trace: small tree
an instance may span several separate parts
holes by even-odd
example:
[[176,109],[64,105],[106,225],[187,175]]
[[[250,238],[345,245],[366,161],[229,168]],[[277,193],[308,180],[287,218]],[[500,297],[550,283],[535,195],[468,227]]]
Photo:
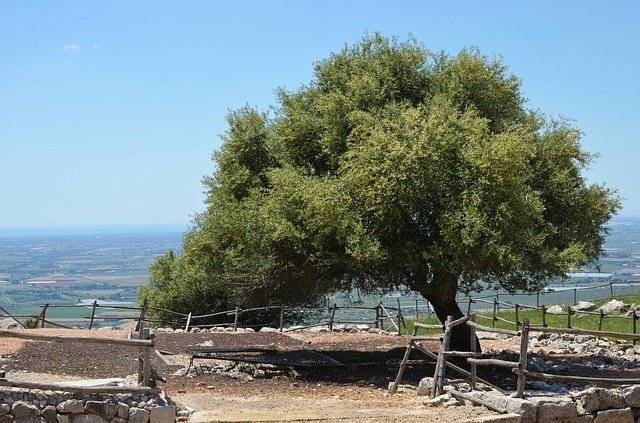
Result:
[[[206,180],[208,210],[196,218],[194,227],[185,238],[182,256],[158,258],[154,270],[171,261],[161,278],[178,297],[189,291],[206,305],[207,296],[223,291],[230,301],[246,304],[310,302],[329,292],[356,287],[364,290],[389,289],[402,285],[419,292],[430,301],[440,319],[463,316],[455,301],[456,292],[492,288],[536,292],[553,278],[566,278],[566,272],[595,260],[601,254],[607,222],[621,205],[616,194],[602,185],[588,185],[581,174],[593,157],[580,149],[581,132],[567,122],[549,119],[539,112],[525,108],[519,81],[500,60],[488,58],[476,49],[465,49],[455,57],[430,52],[414,40],[403,42],[374,34],[316,64],[314,80],[294,91],[279,90],[276,112],[272,117],[248,107],[230,112],[221,150],[214,154],[218,170]],[[468,329],[463,326],[453,333],[452,349],[469,348]],[[161,285],[151,289],[152,298],[167,295]]]

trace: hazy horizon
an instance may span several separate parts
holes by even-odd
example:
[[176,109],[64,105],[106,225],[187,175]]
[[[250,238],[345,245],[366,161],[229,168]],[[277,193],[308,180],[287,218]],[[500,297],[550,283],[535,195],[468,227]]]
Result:
[[115,225],[81,225],[73,226],[69,225],[53,226],[11,227],[0,227],[0,238],[18,237],[57,236],[92,235],[109,234],[144,233],[155,233],[184,232],[191,226],[187,223],[182,224],[176,223],[171,224],[137,224]]

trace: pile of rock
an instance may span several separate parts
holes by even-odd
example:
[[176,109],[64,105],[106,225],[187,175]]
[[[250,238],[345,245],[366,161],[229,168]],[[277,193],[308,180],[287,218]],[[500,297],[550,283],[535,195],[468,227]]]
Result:
[[[388,332],[377,328],[373,328],[366,324],[335,324],[333,327],[333,332],[364,333],[368,333],[391,334]],[[234,331],[233,327],[215,327],[211,328],[190,328],[188,332],[193,333],[252,333],[256,331],[251,328],[236,328]],[[297,331],[312,332],[330,332],[329,328],[325,326],[316,326],[312,327],[298,326],[293,326],[282,329],[285,332]],[[173,333],[185,333],[185,329],[174,329],[165,327],[155,329],[156,332]],[[263,327],[258,332],[280,332],[279,328]]]
[[553,395],[543,392],[530,391],[525,393],[525,399],[508,397],[496,391],[472,391],[469,395],[491,403],[495,406],[520,415],[522,423],[546,423],[552,421],[571,423],[634,423],[640,415],[640,384],[618,389],[590,388],[578,391],[573,391],[565,395]]
[[250,381],[256,379],[286,378],[293,381],[297,379],[298,374],[293,368],[264,363],[233,362],[222,360],[215,360],[201,360],[197,365],[191,366],[186,376],[191,378],[205,374],[216,374],[243,381]]
[[12,388],[0,391],[0,423],[21,422],[26,423],[173,423],[176,419],[176,407],[169,399],[160,395],[151,396],[143,395],[119,395],[97,396],[93,394],[77,394]]

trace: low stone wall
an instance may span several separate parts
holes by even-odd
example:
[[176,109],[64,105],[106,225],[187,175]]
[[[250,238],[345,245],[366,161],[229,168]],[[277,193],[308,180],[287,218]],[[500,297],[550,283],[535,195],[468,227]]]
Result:
[[485,392],[481,391],[475,391],[470,394],[490,402],[509,411],[521,415],[521,423],[547,423],[552,422],[575,423],[634,423],[640,416],[640,384],[619,389],[591,388],[579,391],[573,391],[566,395],[555,395],[542,392],[538,393],[532,392],[523,399],[509,397],[494,391]]
[[0,423],[151,423],[173,423],[176,419],[176,408],[169,398],[159,395],[107,395],[79,394],[11,388],[0,390]]

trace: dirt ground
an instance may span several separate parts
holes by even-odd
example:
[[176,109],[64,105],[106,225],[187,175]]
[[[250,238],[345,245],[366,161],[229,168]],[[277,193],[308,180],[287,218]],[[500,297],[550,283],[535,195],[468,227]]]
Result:
[[[151,356],[154,370],[168,379],[161,387],[176,401],[195,410],[191,421],[247,422],[252,421],[286,422],[293,421],[341,422],[348,421],[377,422],[462,422],[472,417],[496,414],[481,407],[469,406],[428,408],[423,405],[424,397],[418,397],[413,389],[404,389],[397,395],[387,395],[388,384],[395,378],[407,344],[407,338],[384,334],[358,333],[166,333],[158,332],[155,337],[157,349],[163,352],[166,360],[177,365],[168,365],[156,355]],[[24,341],[2,337],[0,356],[10,378],[28,379],[32,373],[34,380],[56,380],[125,377],[137,371],[136,348],[118,346]],[[257,347],[277,351],[276,358],[292,361],[297,373],[295,377],[285,376],[244,381],[217,374],[184,375],[184,365],[189,363],[187,352],[203,343],[212,348],[229,348]],[[433,363],[414,350],[401,383],[416,386],[422,377],[433,374]],[[127,337],[126,330],[107,331],[72,331],[74,335]],[[38,332],[66,334],[68,330],[39,329]],[[437,341],[427,341],[425,346],[434,352],[438,347]],[[487,377],[496,375],[480,374]]]

